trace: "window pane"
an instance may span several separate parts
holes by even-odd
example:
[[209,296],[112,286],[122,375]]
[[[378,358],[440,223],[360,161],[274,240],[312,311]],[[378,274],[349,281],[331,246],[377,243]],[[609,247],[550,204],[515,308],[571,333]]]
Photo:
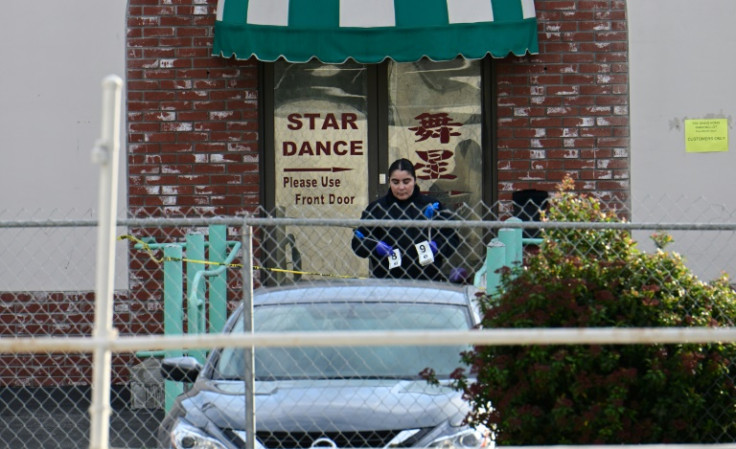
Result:
[[[409,379],[418,378],[420,371],[427,367],[433,367],[439,377],[447,377],[458,365],[461,352],[468,349],[467,345],[416,346],[398,345],[390,346],[339,347],[281,347],[259,348],[255,350],[256,374],[257,380],[273,380],[297,378],[405,378]],[[287,332],[409,330],[467,330],[472,326],[467,307],[446,304],[373,302],[359,303],[337,303],[307,302],[303,304],[283,304],[254,307],[254,331],[259,332]],[[242,348],[224,348],[221,353],[217,367],[217,376],[223,378],[237,378],[242,369]],[[232,333],[243,333],[242,320],[238,319]]]
[[[453,61],[435,62],[424,60],[413,63],[390,63],[388,76],[389,94],[389,163],[398,158],[404,157],[414,162],[420,188],[440,200],[445,207],[456,211],[460,217],[475,220],[482,219],[482,149],[481,62],[458,59]],[[479,232],[470,232],[461,239],[464,247],[458,249],[458,254],[451,263],[473,269],[481,257],[475,254],[480,246]]]
[[[326,65],[316,62],[297,64],[278,62],[274,65],[274,94],[275,204],[285,216],[331,218],[360,216],[368,201],[368,169],[367,70],[365,65],[356,64]],[[352,274],[367,271],[364,261],[355,257],[350,248],[351,230],[346,228],[339,229],[305,228],[292,227],[284,232],[294,235],[304,271],[334,274]],[[332,256],[323,257],[327,251]]]

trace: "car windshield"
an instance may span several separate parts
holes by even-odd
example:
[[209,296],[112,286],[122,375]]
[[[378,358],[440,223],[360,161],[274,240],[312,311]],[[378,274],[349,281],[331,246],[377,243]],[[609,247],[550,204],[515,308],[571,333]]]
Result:
[[[463,345],[445,346],[419,346],[316,347],[289,347],[255,348],[255,366],[256,380],[363,378],[416,379],[421,371],[428,367],[433,369],[439,378],[445,378],[459,366],[461,352],[469,348]],[[254,307],[254,328],[256,332],[332,331],[417,330],[468,330],[471,326],[470,312],[467,307],[452,304],[385,302],[312,302],[308,303],[271,304]],[[220,354],[215,369],[215,377],[223,379],[239,379],[243,370],[243,350],[238,348],[224,348]],[[238,319],[232,332],[242,332],[242,321]]]

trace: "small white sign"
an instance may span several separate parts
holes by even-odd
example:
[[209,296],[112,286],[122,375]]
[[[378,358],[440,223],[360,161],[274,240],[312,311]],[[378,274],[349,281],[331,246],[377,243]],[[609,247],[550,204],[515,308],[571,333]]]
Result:
[[430,245],[428,241],[424,241],[414,244],[418,254],[418,258],[420,265],[425,266],[434,262],[434,257]]
[[401,253],[399,249],[393,249],[389,256],[389,269],[391,269],[396,268],[401,266]]

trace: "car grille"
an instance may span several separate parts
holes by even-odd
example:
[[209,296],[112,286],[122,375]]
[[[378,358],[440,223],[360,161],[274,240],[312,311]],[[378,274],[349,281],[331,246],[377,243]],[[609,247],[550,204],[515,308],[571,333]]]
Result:
[[[288,449],[331,448],[331,445],[318,442],[314,447],[313,444],[320,439],[329,439],[339,448],[385,448],[391,440],[399,434],[400,430],[385,431],[343,432],[326,433],[322,432],[267,432],[261,431],[256,433],[258,441],[265,447],[269,449]],[[398,444],[393,444],[389,447],[401,448],[413,446],[415,442],[423,437],[430,429],[424,429]],[[228,429],[224,431],[233,443],[244,446],[241,439]]]

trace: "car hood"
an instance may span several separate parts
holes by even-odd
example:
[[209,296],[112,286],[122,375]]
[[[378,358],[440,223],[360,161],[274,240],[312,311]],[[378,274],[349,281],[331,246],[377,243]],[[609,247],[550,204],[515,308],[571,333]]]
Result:
[[[460,394],[447,386],[433,386],[422,380],[305,380],[262,382],[256,383],[256,419],[258,431],[287,432],[388,430],[433,427],[450,420],[456,425],[460,425],[468,409]],[[197,387],[182,404],[186,410],[186,419],[198,425],[208,421],[220,428],[243,429],[245,412],[244,384],[240,382],[222,381],[198,382]]]

